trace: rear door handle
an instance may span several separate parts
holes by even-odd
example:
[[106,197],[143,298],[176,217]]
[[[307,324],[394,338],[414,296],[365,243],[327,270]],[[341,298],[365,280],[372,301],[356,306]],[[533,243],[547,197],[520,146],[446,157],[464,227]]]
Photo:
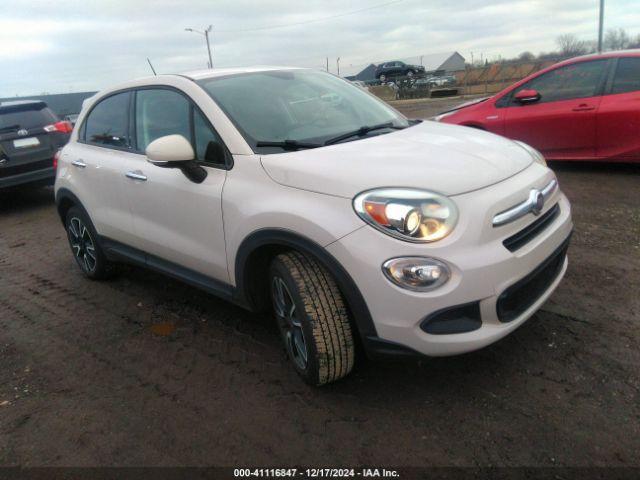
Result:
[[573,111],[586,111],[595,110],[595,106],[590,105],[586,104],[581,104],[576,107],[573,108]]
[[80,159],[70,162],[73,163],[71,164],[79,168],[86,168],[87,166],[87,164]]
[[130,171],[125,174],[125,176],[131,179],[141,181],[146,181],[148,177],[144,175],[141,171],[137,170],[138,171]]

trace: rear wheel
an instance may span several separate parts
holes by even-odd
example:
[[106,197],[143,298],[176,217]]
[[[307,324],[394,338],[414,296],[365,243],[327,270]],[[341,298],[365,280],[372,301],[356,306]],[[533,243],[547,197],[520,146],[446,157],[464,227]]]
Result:
[[110,264],[107,260],[100,246],[97,242],[97,234],[90,220],[83,210],[77,207],[71,207],[67,213],[65,224],[67,231],[67,235],[73,256],[81,270],[88,278],[95,279],[102,279],[107,277],[110,272]]
[[410,71],[407,71],[406,76],[411,78],[412,77],[414,76],[414,72],[412,70],[408,70]]
[[355,356],[353,339],[345,302],[331,274],[314,259],[298,252],[290,252],[276,256],[271,265],[270,274],[271,295],[275,317],[289,357],[296,371],[308,384],[321,385],[335,381],[345,376],[352,370]]

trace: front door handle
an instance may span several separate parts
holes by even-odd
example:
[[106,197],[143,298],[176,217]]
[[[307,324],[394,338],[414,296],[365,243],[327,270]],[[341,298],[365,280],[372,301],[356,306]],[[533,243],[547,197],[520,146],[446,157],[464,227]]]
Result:
[[87,164],[80,159],[70,162],[73,163],[71,164],[79,168],[86,168],[87,166]]
[[146,181],[148,177],[144,175],[141,171],[137,170],[138,171],[130,171],[125,174],[125,176],[131,179],[141,181]]
[[586,104],[581,104],[576,107],[573,108],[573,111],[586,111],[595,110],[595,106],[590,105]]

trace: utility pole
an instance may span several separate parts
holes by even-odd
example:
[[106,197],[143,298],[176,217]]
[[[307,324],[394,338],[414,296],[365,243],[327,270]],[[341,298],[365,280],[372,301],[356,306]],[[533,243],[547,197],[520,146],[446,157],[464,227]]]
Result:
[[209,68],[211,69],[213,68],[212,59],[209,37],[209,33],[212,29],[212,25],[208,25],[210,26],[205,30],[205,37],[207,45],[208,54],[209,60]]
[[329,72],[329,59],[330,58],[326,57],[326,72]]
[[189,28],[185,28],[185,31],[187,31],[200,34],[204,36],[206,41],[209,61],[208,62],[208,67],[212,69],[213,67],[212,61],[212,57],[210,45],[209,34],[212,30],[212,25],[209,25],[207,29],[203,31],[196,30],[196,29]]
[[340,57],[337,57],[336,61],[337,65],[337,73],[338,77],[340,75],[340,71],[339,67],[340,63]]
[[599,20],[598,43],[598,53],[602,53],[603,39],[603,32],[604,10],[604,0],[600,0]]

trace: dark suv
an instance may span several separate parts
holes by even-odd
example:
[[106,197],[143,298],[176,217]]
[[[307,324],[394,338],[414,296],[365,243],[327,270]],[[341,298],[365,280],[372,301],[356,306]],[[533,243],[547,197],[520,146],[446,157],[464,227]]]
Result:
[[55,179],[55,172],[54,157],[58,150],[67,143],[72,129],[71,123],[65,121],[61,121],[45,102],[34,100],[4,102],[0,103],[0,188],[26,184],[53,184]]
[[410,65],[400,61],[393,61],[389,62],[383,63],[376,67],[375,76],[378,80],[383,81],[391,77],[404,76],[410,77],[419,74],[424,74],[425,70],[424,66],[416,65]]

